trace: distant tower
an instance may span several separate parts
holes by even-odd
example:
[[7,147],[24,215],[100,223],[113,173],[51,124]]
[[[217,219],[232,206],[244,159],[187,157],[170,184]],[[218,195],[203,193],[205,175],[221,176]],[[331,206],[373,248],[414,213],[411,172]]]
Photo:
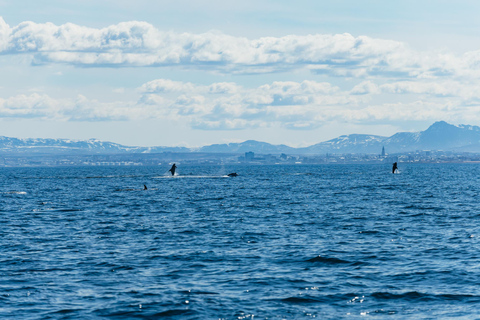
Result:
[[254,160],[254,152],[246,152],[245,155],[245,159],[248,163],[249,162]]
[[382,146],[382,150],[381,155],[383,157],[385,157],[385,150],[384,146]]

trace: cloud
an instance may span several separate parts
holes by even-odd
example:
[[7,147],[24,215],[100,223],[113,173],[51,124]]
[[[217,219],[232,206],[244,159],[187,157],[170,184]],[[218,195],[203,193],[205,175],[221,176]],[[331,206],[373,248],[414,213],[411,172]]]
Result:
[[356,95],[376,94],[380,93],[380,89],[379,88],[376,84],[371,81],[364,81],[354,87],[350,92],[351,94]]
[[[188,91],[174,93],[178,98],[170,102],[162,101],[163,108],[170,116],[179,116],[189,120],[196,128],[213,129],[234,129],[258,127],[281,126],[292,129],[311,129],[332,121],[356,123],[367,121],[382,123],[400,121],[434,121],[442,119],[458,122],[470,122],[474,119],[480,119],[475,113],[480,107],[480,95],[475,82],[439,81],[424,79],[416,82],[403,81],[378,84],[372,81],[364,81],[349,90],[345,90],[326,82],[304,81],[300,82],[288,81],[277,81],[252,88],[236,86],[234,91],[212,92],[208,89],[217,85],[203,86],[189,83]],[[166,99],[173,99],[169,94],[142,93],[149,96],[160,96]]]
[[233,83],[221,82],[223,83],[215,83],[209,86],[209,93],[218,94],[232,94],[237,92],[240,88],[237,84]]
[[417,52],[401,42],[385,39],[377,39],[365,36],[354,36],[347,33],[341,34],[290,35],[282,37],[265,37],[254,39],[230,36],[219,32],[210,32],[201,34],[168,32],[159,30],[147,22],[134,21],[124,22],[103,28],[90,28],[69,23],[58,26],[50,23],[23,22],[12,28],[0,17],[0,53],[12,55],[19,54],[28,54],[33,56],[33,64],[54,64],[58,63],[86,67],[148,67],[175,66],[183,68],[192,68],[227,73],[261,73],[286,71],[306,68],[315,73],[333,76],[365,78],[393,78],[430,79],[448,77],[480,77],[480,51],[468,52],[461,56],[440,52]]
[[65,120],[66,118],[62,117],[59,111],[65,101],[54,99],[44,94],[33,93],[29,95],[19,95],[4,99],[0,99],[0,117],[7,118],[31,118]]
[[[185,87],[180,83],[175,83],[174,87],[179,91],[153,90],[145,88],[157,88],[156,84],[161,84],[162,89],[167,82],[161,79],[147,83],[141,87],[142,96],[138,103],[153,104],[159,99],[158,108],[162,108],[170,117],[188,119],[195,128],[214,129],[235,129],[270,126],[274,124],[294,128],[310,128],[318,125],[326,116],[320,111],[347,105],[354,107],[364,98],[352,96],[329,83],[309,81],[297,82],[282,82],[278,81],[253,88],[246,88],[230,83],[216,83],[206,86],[185,83]],[[184,87],[184,91],[179,90]]]
[[178,81],[174,81],[166,79],[158,79],[149,82],[145,84],[140,87],[140,91],[146,93],[161,93],[174,92],[193,91],[193,84],[189,83],[186,83]]
[[459,123],[463,122],[480,121],[480,97],[475,82],[470,83],[450,81],[438,82],[431,80],[423,80],[418,82],[404,81],[379,84],[372,81],[364,81],[350,89],[345,90],[326,82],[304,81],[300,82],[288,81],[277,81],[251,88],[223,82],[202,85],[165,79],[157,79],[144,84],[136,91],[138,99],[134,101],[100,101],[81,95],[68,99],[58,99],[39,92],[0,99],[0,118],[31,118],[64,121],[123,121],[153,119],[168,119],[190,124],[192,128],[207,130],[235,130],[274,126],[297,130],[307,130],[321,126],[332,121],[351,123],[369,122],[382,124],[399,121],[435,121],[440,119]]
[[0,52],[3,52],[7,50],[9,45],[11,30],[7,23],[5,22],[3,18],[0,17]]
[[400,94],[412,94],[423,95],[435,98],[454,98],[459,99],[468,104],[474,103],[480,101],[480,93],[476,84],[466,81],[458,81],[448,80],[446,81],[401,81],[384,84],[379,86],[379,90],[385,93]]
[[383,91],[388,93],[405,94],[409,93],[420,94],[428,94],[438,96],[451,96],[459,94],[461,90],[459,83],[455,82],[440,83],[436,82],[404,81],[386,84],[385,84],[380,87]]

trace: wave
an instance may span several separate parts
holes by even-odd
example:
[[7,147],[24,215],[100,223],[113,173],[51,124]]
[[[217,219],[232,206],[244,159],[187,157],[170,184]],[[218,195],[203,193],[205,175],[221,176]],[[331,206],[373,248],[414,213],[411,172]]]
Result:
[[83,310],[81,309],[60,309],[62,310],[54,311],[53,314],[66,314],[78,312]]
[[212,201],[218,201],[225,200],[225,197],[212,197],[214,198],[209,198],[197,199],[192,202],[195,202]]
[[102,318],[107,317],[105,318],[126,319],[147,319],[168,318],[166,319],[174,318],[178,316],[192,316],[198,313],[190,309],[172,309],[157,313],[149,313],[145,310],[139,308],[139,311],[120,311],[108,312],[107,310],[103,309],[96,310],[95,313],[99,314]]
[[312,298],[294,297],[289,297],[287,298],[281,299],[281,301],[289,303],[299,304],[316,303],[324,301],[322,299]]
[[326,294],[328,295],[310,296],[299,296],[291,297],[280,299],[273,299],[278,300],[291,304],[305,304],[324,303],[328,303],[348,301],[352,299],[352,296],[357,296],[354,294]]
[[418,301],[459,301],[463,302],[476,303],[480,302],[480,296],[476,295],[464,294],[435,294],[423,293],[415,291],[400,293],[380,292],[376,292],[371,294],[371,296],[379,300],[395,300]]
[[83,211],[82,209],[78,209],[64,208],[50,208],[52,209],[48,209],[46,210],[57,212],[76,212]]
[[307,260],[307,262],[313,262],[327,264],[350,264],[351,262],[349,261],[336,258],[333,258],[323,257],[319,255],[319,256],[312,258]]
[[189,291],[183,290],[185,291],[180,291],[180,293],[184,294],[201,295],[219,295],[219,293],[215,292],[203,291],[187,290]]
[[154,317],[167,317],[180,316],[189,314],[193,314],[192,315],[196,313],[195,311],[187,309],[188,310],[182,309],[171,309],[173,310],[169,310],[151,315]]
[[402,300],[410,302],[445,302],[445,301],[469,303],[470,304],[480,302],[480,296],[476,295],[462,294],[436,294],[422,293],[416,291],[401,293],[379,292],[368,294],[345,293],[321,295],[315,296],[309,295],[295,296],[279,299],[271,299],[291,304],[303,304],[330,303],[346,301],[351,303],[356,301],[360,296],[362,300],[372,298],[379,300]]

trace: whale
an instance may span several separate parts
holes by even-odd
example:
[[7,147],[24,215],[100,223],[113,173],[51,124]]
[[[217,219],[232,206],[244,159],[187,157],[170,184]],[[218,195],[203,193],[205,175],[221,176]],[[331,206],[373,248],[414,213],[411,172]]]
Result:
[[395,171],[397,171],[398,170],[397,163],[396,161],[394,164],[393,162],[392,172],[394,175]]
[[169,173],[170,171],[173,177],[175,175],[175,171],[177,167],[176,168],[176,164],[174,163],[169,171]]
[[238,174],[234,172],[235,173],[231,173],[227,175],[230,177],[237,177],[238,175]]

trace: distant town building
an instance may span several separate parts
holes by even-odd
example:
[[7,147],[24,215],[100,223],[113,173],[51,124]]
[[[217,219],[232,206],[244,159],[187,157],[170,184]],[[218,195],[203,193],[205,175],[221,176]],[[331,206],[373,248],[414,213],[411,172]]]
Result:
[[385,157],[385,150],[384,146],[382,146],[382,150],[381,155],[383,157]]
[[254,160],[255,156],[254,152],[246,152],[245,155],[245,161],[250,162]]

